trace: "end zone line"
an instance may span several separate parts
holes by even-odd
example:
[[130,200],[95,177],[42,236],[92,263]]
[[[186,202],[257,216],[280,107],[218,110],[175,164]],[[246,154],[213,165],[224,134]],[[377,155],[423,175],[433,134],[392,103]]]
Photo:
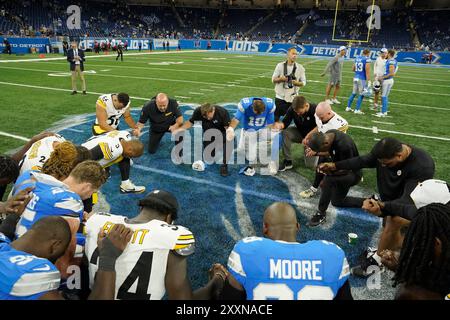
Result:
[[[236,187],[208,180],[180,174],[175,173],[164,170],[156,169],[141,165],[135,164],[134,163],[133,167],[147,172],[152,172],[154,173],[172,177],[173,178],[181,179],[204,185],[208,185],[236,193]],[[309,209],[311,209],[310,203],[307,205],[302,206],[302,205],[291,199],[287,199],[276,196],[269,194],[241,188],[241,193],[247,195],[253,196],[264,199],[267,199],[278,202],[287,202],[299,208],[303,207]],[[361,215],[347,211],[343,211],[336,208],[336,211],[338,215],[351,217],[371,222],[375,222],[379,221],[379,218],[369,215],[361,214]]]

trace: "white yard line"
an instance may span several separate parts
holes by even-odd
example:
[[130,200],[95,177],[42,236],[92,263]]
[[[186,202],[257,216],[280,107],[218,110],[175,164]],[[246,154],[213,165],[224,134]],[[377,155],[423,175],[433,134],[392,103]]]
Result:
[[0,131],[0,135],[16,139],[24,141],[28,141],[27,142],[31,139],[22,136],[11,134],[6,132]]
[[[377,127],[377,131],[379,132],[383,132],[395,134],[402,135],[417,137],[429,139],[445,141],[450,141],[450,138],[448,137],[439,137],[427,135],[418,134],[402,132],[389,130],[379,129]],[[359,129],[368,130],[373,132],[373,127],[366,127],[360,126],[350,125],[351,128],[355,128]]]
[[391,122],[386,122],[380,121],[372,120],[372,122],[381,124],[394,125],[396,124]]

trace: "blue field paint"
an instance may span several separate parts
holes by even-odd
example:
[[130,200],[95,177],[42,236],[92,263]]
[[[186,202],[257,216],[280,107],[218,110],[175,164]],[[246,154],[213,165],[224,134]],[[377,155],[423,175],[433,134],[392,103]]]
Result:
[[[284,201],[294,205],[301,227],[297,240],[302,242],[314,239],[321,239],[334,242],[344,250],[351,265],[355,265],[359,254],[372,240],[379,227],[379,219],[365,213],[358,209],[337,209],[333,226],[312,228],[306,227],[306,223],[314,212],[316,202],[312,201],[297,204],[291,185],[279,177],[257,175],[250,177],[238,174],[240,165],[229,165],[229,177],[220,177],[218,164],[209,165],[204,172],[193,171],[190,164],[174,165],[169,157],[173,144],[168,133],[163,138],[159,149],[156,154],[150,155],[145,151],[143,156],[133,160],[130,177],[134,183],[146,186],[148,192],[154,189],[163,189],[174,193],[180,204],[179,220],[175,223],[188,227],[193,233],[196,239],[196,253],[189,258],[188,269],[194,289],[207,282],[206,272],[215,261],[226,265],[228,256],[236,242],[224,226],[225,218],[238,235],[246,237],[245,231],[254,229],[257,236],[261,236],[264,210],[274,201]],[[119,193],[120,173],[117,166],[111,166],[111,176],[100,191],[102,196],[110,206],[112,213],[132,217],[138,213],[138,201],[146,194],[123,194]],[[91,137],[91,127],[95,119],[95,114],[85,116],[82,124],[74,124],[58,132],[78,145]],[[351,232],[357,233],[359,237],[357,245],[349,245],[346,236]],[[351,277],[351,286],[363,289],[366,283],[364,280]],[[233,103],[223,104],[232,116],[237,106]],[[148,134],[141,137],[147,151]],[[193,106],[180,106],[183,112],[192,110]],[[132,110],[132,115],[136,121],[140,110]],[[304,179],[298,176],[298,184],[305,184]],[[121,128],[126,130],[127,126],[122,120]],[[242,223],[251,223],[250,228]],[[185,120],[190,117],[185,115]]]

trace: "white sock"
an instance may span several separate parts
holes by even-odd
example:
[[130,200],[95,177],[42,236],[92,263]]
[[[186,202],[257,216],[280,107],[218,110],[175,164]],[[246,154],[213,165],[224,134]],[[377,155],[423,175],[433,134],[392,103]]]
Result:
[[128,180],[124,180],[120,183],[125,184],[130,182],[129,178]]
[[310,188],[313,192],[317,192],[318,190],[318,189],[312,186]]

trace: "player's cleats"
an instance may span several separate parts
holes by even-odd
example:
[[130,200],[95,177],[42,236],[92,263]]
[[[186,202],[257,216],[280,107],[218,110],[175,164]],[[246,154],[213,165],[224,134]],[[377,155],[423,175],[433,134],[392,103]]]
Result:
[[293,164],[291,160],[284,160],[282,164],[280,166],[278,170],[279,171],[281,172],[292,169],[293,168]]
[[362,115],[365,113],[360,110],[356,110],[355,109],[354,114],[358,114]]
[[308,224],[308,226],[313,227],[317,226],[326,222],[326,214],[322,212],[318,211],[312,216]]
[[275,161],[270,161],[267,167],[268,171],[269,171],[270,175],[274,175],[278,172],[278,168],[277,165]]
[[317,193],[318,191],[319,190],[311,186],[310,188],[304,191],[300,192],[300,196],[303,198],[309,198],[314,197]]
[[330,99],[328,99],[325,101],[331,105],[333,104],[333,101]]
[[383,117],[386,117],[387,115],[387,111],[386,113],[380,112],[375,114],[376,117],[381,117],[379,118]]
[[353,112],[353,109],[350,107],[346,107],[345,111],[348,112]]
[[377,272],[384,272],[384,266],[375,259],[375,255],[378,250],[369,247],[360,255],[359,260],[359,264],[351,269],[351,273],[356,276],[361,277],[367,277]]
[[336,98],[334,99],[332,99],[333,104],[341,104],[340,100],[339,102]]
[[224,177],[228,176],[228,166],[226,164],[222,164],[220,167],[220,175]]
[[145,192],[146,188],[143,186],[137,186],[130,180],[126,180],[128,181],[122,181],[121,185],[120,186],[120,192],[123,193],[141,193]]

